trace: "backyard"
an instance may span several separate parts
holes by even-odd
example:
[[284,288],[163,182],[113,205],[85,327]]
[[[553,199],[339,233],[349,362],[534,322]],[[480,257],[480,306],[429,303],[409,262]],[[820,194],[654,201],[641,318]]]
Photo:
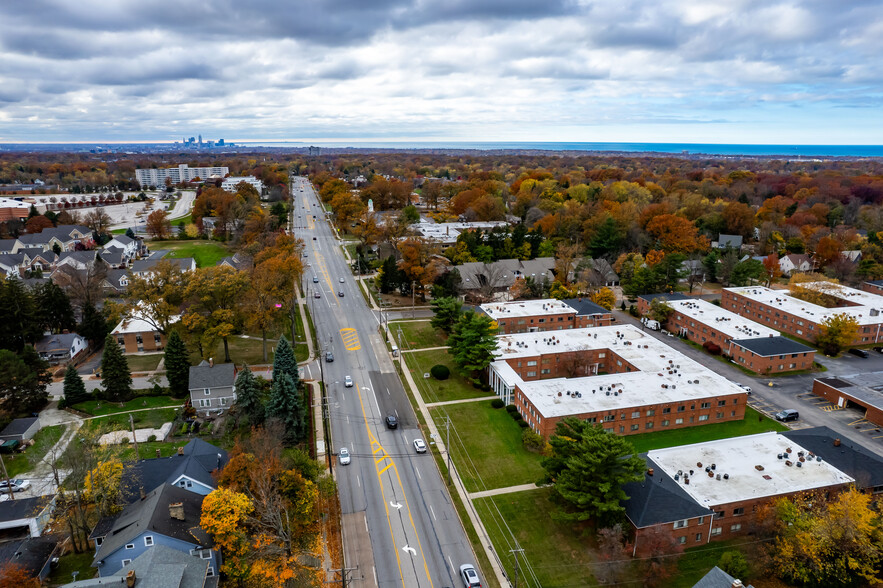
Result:
[[522,445],[522,429],[505,409],[493,409],[490,400],[450,405],[431,409],[433,418],[443,435],[447,434],[443,419],[451,417],[450,438],[451,451],[461,478],[468,491],[473,492],[536,482],[542,478],[544,472],[540,464],[543,456],[525,450]]
[[[430,403],[445,401],[479,398],[492,395],[492,393],[479,390],[473,386],[471,382],[457,372],[450,355],[443,349],[429,351],[409,352],[401,353],[425,402]],[[441,381],[431,378],[424,378],[424,374],[428,374],[433,366],[438,364],[444,365],[450,369],[450,375],[448,379]]]
[[190,257],[194,258],[198,267],[204,267],[216,265],[221,259],[232,254],[226,245],[220,242],[211,240],[179,240],[155,241],[148,242],[152,250],[169,250],[169,257],[176,258],[183,258]]
[[146,372],[156,370],[160,361],[163,357],[163,353],[156,353],[152,354],[130,354],[126,356],[129,368],[131,372]]
[[65,429],[65,425],[54,425],[40,430],[34,437],[34,445],[30,446],[23,452],[4,457],[4,461],[7,473],[10,478],[14,478],[24,473],[32,471],[46,455],[50,448],[56,444],[62,436]]
[[415,321],[394,321],[389,323],[390,332],[396,341],[401,350],[417,349],[421,349],[445,346],[447,337],[444,333],[431,327],[429,320],[417,320]]

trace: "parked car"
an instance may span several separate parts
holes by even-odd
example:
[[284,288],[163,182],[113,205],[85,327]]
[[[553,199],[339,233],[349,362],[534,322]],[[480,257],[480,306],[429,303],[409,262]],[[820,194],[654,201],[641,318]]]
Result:
[[473,565],[468,564],[460,565],[460,576],[464,583],[464,588],[481,588],[481,583]]
[[777,421],[786,422],[796,420],[799,418],[799,412],[794,409],[785,409],[781,411],[774,414]]
[[425,453],[426,451],[426,446],[423,440],[418,438],[414,440],[413,444],[417,453]]
[[325,360],[328,364],[329,363],[334,361],[334,357],[332,352],[328,351],[327,353],[326,351]]
[[14,479],[9,481],[9,483],[4,479],[0,484],[0,492],[7,492],[11,486],[12,491],[17,493],[25,490],[30,487],[31,484],[30,481],[22,479]]
[[874,347],[873,350],[879,353],[883,354],[883,347]]
[[386,424],[389,429],[397,429],[398,423],[397,417],[394,415],[387,415],[386,419],[385,420]]
[[340,449],[338,456],[340,465],[349,465],[351,460],[350,455],[346,447]]
[[857,348],[852,348],[847,351],[851,354],[862,358],[868,358],[869,354],[866,350]]
[[345,383],[344,381],[345,387],[353,387],[353,382],[352,378],[348,375],[346,376],[345,377]]
[[752,390],[749,386],[739,383],[737,383],[737,386],[744,390],[749,394],[753,391]]
[[314,298],[318,299],[321,298],[321,295],[319,291],[315,291],[314,294]]

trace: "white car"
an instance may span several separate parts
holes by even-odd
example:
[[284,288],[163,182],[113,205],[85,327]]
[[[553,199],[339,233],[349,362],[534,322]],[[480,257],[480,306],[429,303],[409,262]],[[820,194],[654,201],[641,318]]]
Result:
[[17,493],[25,490],[29,488],[31,484],[30,481],[21,479],[12,479],[8,485],[5,480],[0,483],[0,492],[7,493],[10,485],[12,490],[12,491]]
[[413,444],[417,453],[425,453],[426,451],[426,446],[423,440],[418,438],[414,440]]
[[738,386],[750,394],[752,390],[749,386],[739,383],[737,383],[737,387]]
[[345,281],[343,277],[341,277],[340,279],[339,277],[339,282],[342,283],[346,282]]
[[465,588],[481,588],[481,584],[475,569],[472,565],[468,564],[460,565],[460,576]]
[[349,387],[353,387],[353,382],[352,378],[348,375],[345,377],[345,381],[344,383],[347,388]]
[[351,461],[351,458],[347,448],[344,447],[340,449],[338,456],[340,465],[349,465]]

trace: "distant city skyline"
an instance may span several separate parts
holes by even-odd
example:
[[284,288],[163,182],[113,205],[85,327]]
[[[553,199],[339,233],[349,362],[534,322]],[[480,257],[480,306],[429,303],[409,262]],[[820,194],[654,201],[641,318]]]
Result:
[[852,2],[735,0],[713,4],[700,0],[635,0],[588,3],[581,0],[448,0],[444,2],[377,0],[351,3],[194,1],[118,2],[37,0],[0,5],[0,143],[171,143],[196,134],[233,143],[254,142],[584,142],[875,145],[883,143],[883,41],[883,12],[877,2],[862,0]]

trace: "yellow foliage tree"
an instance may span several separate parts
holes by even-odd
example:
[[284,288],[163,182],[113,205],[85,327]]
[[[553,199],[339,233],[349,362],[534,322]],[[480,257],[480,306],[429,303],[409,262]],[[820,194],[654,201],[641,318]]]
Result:
[[859,332],[859,324],[856,318],[845,313],[837,313],[824,320],[819,326],[819,333],[817,337],[816,342],[828,356],[832,356],[836,355],[845,348],[851,345],[858,336]]
[[89,471],[84,480],[85,494],[85,499],[95,503],[100,513],[105,516],[121,511],[121,485],[123,469],[122,462],[114,458],[98,463],[97,467]]
[[251,547],[251,542],[246,525],[247,518],[254,509],[251,500],[244,494],[223,488],[218,488],[205,497],[203,501],[200,525],[213,539],[216,545],[221,551],[224,561],[220,569],[234,579],[241,580],[249,576],[249,565],[247,560]]
[[605,287],[591,294],[590,298],[592,302],[608,310],[612,310],[615,304],[616,300],[614,292],[608,288]]

